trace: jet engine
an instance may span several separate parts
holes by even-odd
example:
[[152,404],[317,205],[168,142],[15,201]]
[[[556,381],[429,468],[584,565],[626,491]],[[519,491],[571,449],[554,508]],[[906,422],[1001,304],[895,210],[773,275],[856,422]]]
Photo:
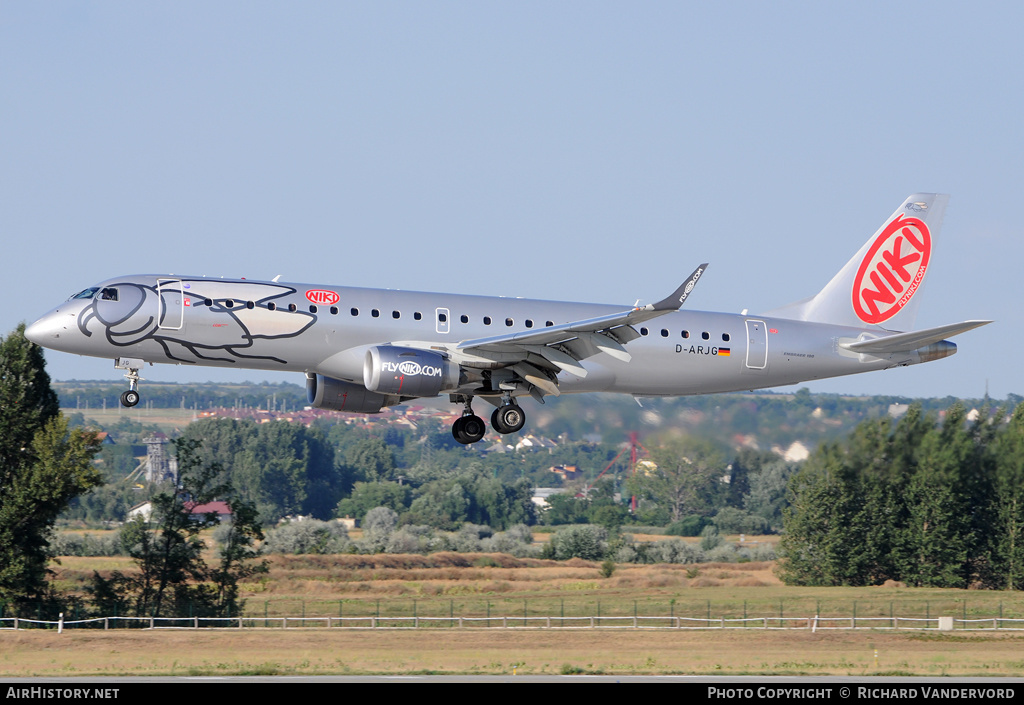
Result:
[[364,383],[368,391],[414,397],[434,397],[444,390],[455,390],[459,385],[460,367],[440,354],[430,351],[385,345],[372,347],[366,353],[364,365]]
[[400,403],[400,397],[391,395],[375,393],[356,383],[344,381],[318,374],[307,373],[306,389],[308,403],[315,408],[360,413],[378,413],[384,407]]

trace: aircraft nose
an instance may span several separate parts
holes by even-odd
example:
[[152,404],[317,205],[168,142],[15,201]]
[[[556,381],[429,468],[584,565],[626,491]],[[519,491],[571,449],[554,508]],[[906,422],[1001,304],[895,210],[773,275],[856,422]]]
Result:
[[52,347],[54,342],[59,339],[64,329],[64,323],[59,318],[57,313],[51,313],[39,319],[27,327],[25,331],[25,337],[30,341],[38,345],[45,347]]

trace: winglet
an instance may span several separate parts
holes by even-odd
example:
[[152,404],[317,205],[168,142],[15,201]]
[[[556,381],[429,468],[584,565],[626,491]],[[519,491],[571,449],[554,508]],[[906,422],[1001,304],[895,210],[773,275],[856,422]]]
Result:
[[708,263],[703,263],[678,287],[676,291],[666,298],[652,305],[645,306],[644,310],[665,311],[678,310],[685,302],[688,297],[708,266]]

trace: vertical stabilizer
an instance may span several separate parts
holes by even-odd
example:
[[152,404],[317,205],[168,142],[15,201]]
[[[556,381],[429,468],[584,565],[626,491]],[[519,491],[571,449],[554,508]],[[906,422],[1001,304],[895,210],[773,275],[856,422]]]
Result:
[[820,292],[814,297],[765,313],[777,317],[861,327],[877,325],[887,330],[912,330],[927,272],[930,266],[933,244],[941,226],[948,198],[945,194],[915,194],[910,196]]

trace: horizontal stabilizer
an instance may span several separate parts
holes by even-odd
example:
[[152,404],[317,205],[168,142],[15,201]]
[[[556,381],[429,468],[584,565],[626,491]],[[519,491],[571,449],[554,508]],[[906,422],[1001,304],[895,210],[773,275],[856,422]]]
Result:
[[972,320],[923,330],[896,334],[849,343],[840,343],[840,347],[857,353],[886,354],[909,352],[992,322],[987,320]]

